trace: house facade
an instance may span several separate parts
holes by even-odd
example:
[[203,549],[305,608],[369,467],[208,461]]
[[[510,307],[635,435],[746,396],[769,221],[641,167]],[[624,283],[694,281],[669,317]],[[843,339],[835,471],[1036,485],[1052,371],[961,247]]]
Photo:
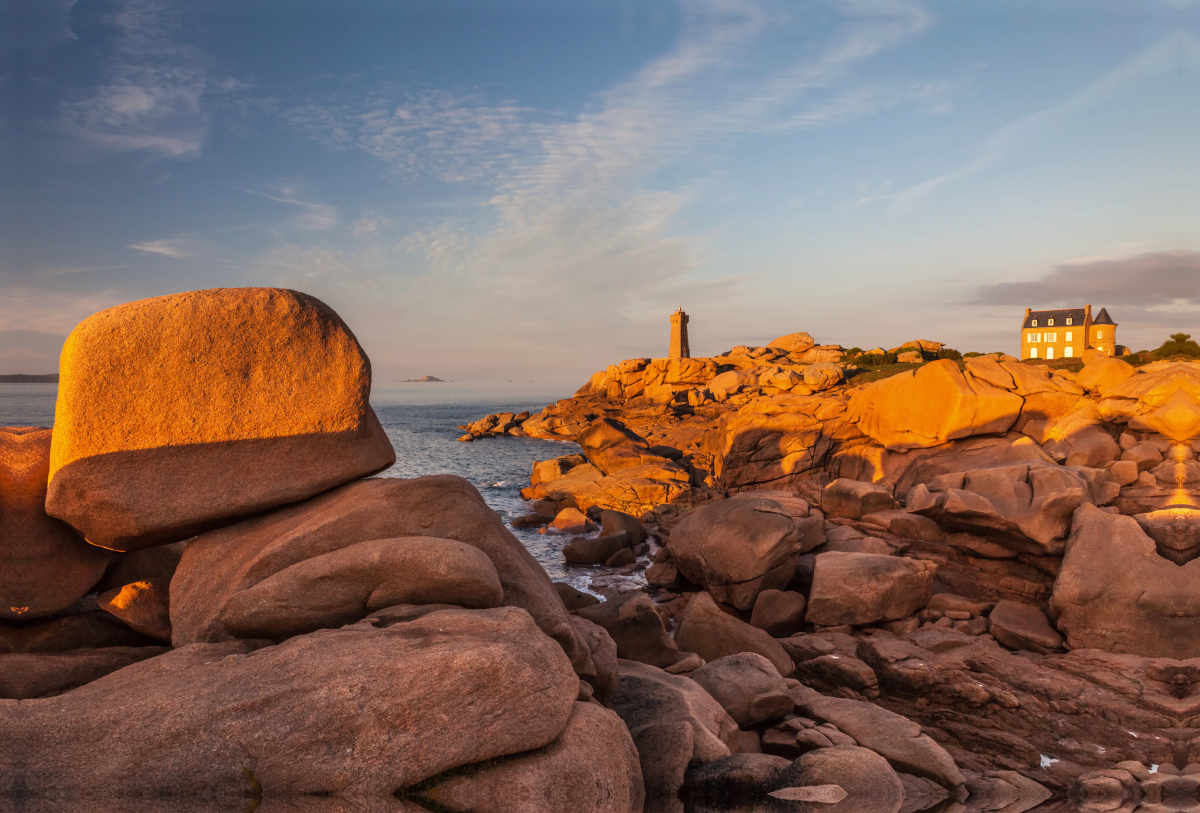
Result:
[[1051,359],[1081,357],[1085,350],[1093,349],[1114,356],[1123,355],[1126,349],[1116,343],[1116,325],[1104,307],[1093,317],[1091,304],[1082,308],[1033,311],[1027,307],[1021,331],[1021,359]]

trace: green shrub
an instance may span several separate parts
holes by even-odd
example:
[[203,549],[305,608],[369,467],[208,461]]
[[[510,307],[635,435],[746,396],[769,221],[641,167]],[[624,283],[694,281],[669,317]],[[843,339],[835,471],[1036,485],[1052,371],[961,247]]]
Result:
[[952,348],[942,348],[936,352],[937,359],[948,359],[954,361],[961,361],[963,358],[963,354]]
[[1155,355],[1162,357],[1181,355],[1193,357],[1200,357],[1200,344],[1190,339],[1192,335],[1180,332],[1171,335],[1169,340],[1155,351]]

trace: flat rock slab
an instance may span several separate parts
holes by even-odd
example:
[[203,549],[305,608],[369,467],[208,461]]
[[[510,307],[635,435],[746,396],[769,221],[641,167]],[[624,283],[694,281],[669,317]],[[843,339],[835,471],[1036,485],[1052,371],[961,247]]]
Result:
[[167,647],[106,647],[98,649],[87,649],[55,654],[0,654],[0,698],[23,700],[57,695],[86,684],[130,665],[169,652]]
[[265,797],[310,794],[379,798],[457,766],[540,748],[557,739],[574,710],[579,682],[562,650],[539,630],[527,613],[514,607],[488,610],[442,610],[380,630],[365,623],[348,629],[322,631],[261,649],[262,642],[239,641],[188,646],[120,670],[57,698],[0,702],[0,729],[23,747],[0,751],[0,776],[8,787],[22,787],[26,795],[113,800],[128,796],[199,795],[225,799],[252,797],[257,783]]
[[371,376],[369,361],[351,331],[331,308],[311,296],[284,289],[244,288],[188,292],[124,304],[92,315],[75,327],[62,350],[46,509],[98,546],[125,551],[178,540],[243,517],[303,499],[391,466],[396,456],[369,403]]

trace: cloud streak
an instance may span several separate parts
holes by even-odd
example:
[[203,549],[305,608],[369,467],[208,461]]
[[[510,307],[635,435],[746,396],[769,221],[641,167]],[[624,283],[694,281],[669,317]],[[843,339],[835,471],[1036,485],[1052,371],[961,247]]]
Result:
[[1079,302],[1082,296],[1098,302],[1161,310],[1200,309],[1200,252],[1190,251],[1144,253],[1128,257],[1058,265],[1040,280],[1002,283],[981,287],[969,304],[1002,304],[1032,306],[1045,306]]

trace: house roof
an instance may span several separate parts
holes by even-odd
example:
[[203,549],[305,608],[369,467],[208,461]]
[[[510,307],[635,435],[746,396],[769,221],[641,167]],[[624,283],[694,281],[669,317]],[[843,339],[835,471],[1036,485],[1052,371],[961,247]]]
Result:
[[1093,320],[1092,325],[1112,325],[1116,326],[1116,323],[1112,321],[1106,309],[1107,308],[1102,308],[1097,316]]
[[1038,311],[1033,311],[1025,318],[1022,329],[1033,327],[1032,321],[1036,319],[1039,327],[1047,327],[1049,319],[1054,318],[1054,327],[1065,326],[1067,317],[1073,318],[1073,325],[1082,327],[1084,323],[1086,312],[1082,307],[1075,309],[1069,309]]

